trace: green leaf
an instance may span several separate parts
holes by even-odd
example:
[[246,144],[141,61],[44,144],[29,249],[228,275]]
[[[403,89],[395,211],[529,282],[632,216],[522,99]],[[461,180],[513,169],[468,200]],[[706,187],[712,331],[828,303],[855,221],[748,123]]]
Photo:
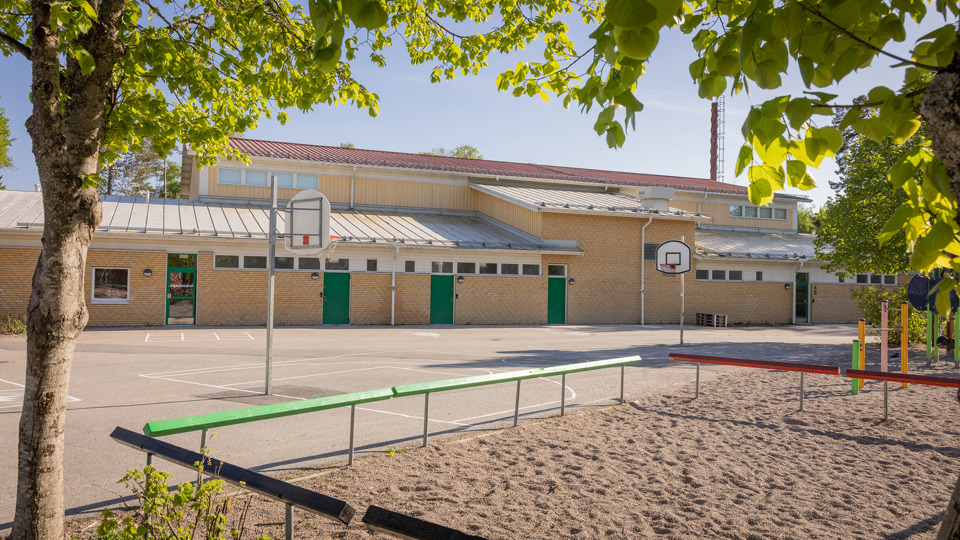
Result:
[[735,175],[740,176],[747,166],[751,164],[753,160],[753,148],[748,144],[744,144],[741,148],[736,163]]
[[607,129],[606,136],[606,141],[609,148],[618,148],[622,147],[625,141],[625,134],[622,127],[619,122],[612,122]]
[[647,0],[611,0],[606,4],[604,14],[607,21],[616,27],[628,29],[638,30],[647,26],[654,22],[657,17],[657,8]]
[[792,100],[787,104],[786,113],[790,126],[798,131],[802,125],[807,122],[812,115],[813,111],[812,102],[806,98],[798,98]]
[[723,77],[715,75],[710,75],[700,80],[698,93],[700,98],[709,99],[722,95],[726,87],[726,79]]
[[787,177],[788,185],[805,190],[811,189],[815,187],[815,183],[812,177],[807,172],[807,168],[804,163],[794,160],[787,160],[786,165]]
[[892,142],[897,145],[901,145],[907,140],[914,135],[919,128],[921,124],[919,120],[914,118],[900,124],[895,130],[893,135]]
[[80,66],[83,75],[88,75],[93,72],[96,66],[96,62],[92,55],[84,48],[80,46],[73,46],[70,50],[72,56],[76,59]]
[[902,231],[910,219],[919,214],[917,209],[908,202],[904,202],[887,221],[878,237],[879,243],[886,243],[898,233]]
[[880,118],[876,117],[870,117],[861,119],[853,123],[851,127],[859,134],[867,137],[876,142],[881,142],[890,134],[890,130]]
[[647,27],[643,27],[638,29],[621,27],[617,26],[614,30],[614,38],[618,48],[621,53],[631,58],[639,60],[647,60],[657,46],[659,39],[659,32]]
[[785,137],[780,136],[765,144],[754,137],[753,146],[761,160],[764,164],[776,167],[781,166],[788,154],[788,143]]

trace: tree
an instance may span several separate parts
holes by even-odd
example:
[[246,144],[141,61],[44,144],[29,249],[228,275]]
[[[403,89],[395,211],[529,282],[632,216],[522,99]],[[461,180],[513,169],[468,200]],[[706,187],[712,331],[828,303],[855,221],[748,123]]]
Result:
[[[32,114],[27,123],[43,190],[44,220],[43,242],[28,310],[27,378],[21,419],[15,539],[62,537],[62,459],[66,388],[75,341],[87,320],[83,295],[83,270],[87,249],[103,212],[95,188],[98,159],[110,164],[121,153],[150,146],[160,155],[168,155],[178,142],[191,145],[201,166],[213,165],[217,155],[246,160],[227,145],[228,134],[247,131],[264,117],[287,121],[286,108],[308,109],[317,104],[351,103],[377,114],[377,96],[352,77],[350,67],[360,53],[383,66],[382,50],[396,38],[404,43],[414,64],[433,62],[432,81],[479,73],[493,53],[508,54],[543,39],[543,60],[524,61],[496,77],[496,86],[517,96],[558,97],[566,107],[576,102],[586,113],[598,107],[595,129],[613,147],[621,146],[642,105],[636,96],[639,80],[664,28],[675,27],[690,35],[699,57],[689,68],[703,99],[756,87],[775,90],[788,69],[797,69],[811,91],[801,96],[780,96],[752,109],[742,129],[746,142],[737,159],[737,173],[748,172],[751,202],[765,205],[784,184],[809,189],[814,183],[808,170],[839,150],[846,127],[880,142],[889,134],[900,145],[916,132],[922,116],[929,126],[930,140],[904,156],[888,173],[894,187],[906,190],[909,200],[894,212],[880,236],[883,240],[905,229],[913,269],[960,268],[958,232],[957,199],[960,194],[960,59],[956,27],[948,23],[919,40],[908,59],[883,50],[890,41],[905,39],[904,20],[928,18],[928,4],[920,0],[852,0],[830,3],[758,0],[611,0],[606,3],[558,1],[421,0],[309,0],[306,8],[289,3],[242,0],[166,0],[160,9],[145,0],[9,0],[0,14],[0,53],[25,57],[31,64]],[[835,96],[816,91],[881,58],[893,58],[905,81],[901,89],[874,88],[865,104],[837,104]],[[574,15],[593,31],[586,46],[576,47],[568,32]],[[937,0],[932,10],[952,20],[960,14],[957,3]],[[942,534],[960,529],[959,505],[950,505]],[[818,124],[818,116],[831,116],[835,110],[848,110],[839,127]],[[875,117],[860,116],[867,105],[881,112]],[[957,287],[952,278],[943,287]]]
[[[917,132],[901,145],[894,144],[893,136],[889,135],[879,142],[859,134],[849,127],[843,134],[843,144],[836,156],[839,180],[829,185],[836,193],[824,207],[814,244],[818,258],[827,262],[826,270],[848,274],[865,273],[903,273],[910,269],[906,233],[900,229],[881,244],[879,237],[887,221],[908,199],[906,192],[894,188],[886,174],[905,154],[914,150],[929,138],[924,125]],[[834,123],[842,122],[842,115],[838,115]]]
[[475,147],[465,144],[448,151],[443,147],[438,147],[431,150],[430,151],[420,152],[421,155],[426,155],[445,156],[472,159],[483,159],[483,157]]
[[[0,108],[0,169],[11,168],[13,164],[8,152],[9,147],[14,140],[10,137],[9,122],[5,114],[5,109]],[[0,184],[0,190],[5,189],[5,187],[1,181]],[[2,175],[0,175],[0,180],[2,180]]]
[[354,143],[350,142],[341,142],[338,147],[351,149],[355,148],[355,147]]
[[798,232],[806,234],[815,232],[817,227],[814,222],[817,218],[817,212],[814,205],[801,204],[798,205],[798,220],[797,222]]
[[[179,180],[181,173],[181,165],[160,157],[152,147],[148,146],[141,151],[131,151],[118,155],[113,163],[101,165],[98,171],[97,186],[98,193],[137,196],[149,195],[155,197],[179,198]],[[171,196],[170,191],[175,191],[177,196]]]

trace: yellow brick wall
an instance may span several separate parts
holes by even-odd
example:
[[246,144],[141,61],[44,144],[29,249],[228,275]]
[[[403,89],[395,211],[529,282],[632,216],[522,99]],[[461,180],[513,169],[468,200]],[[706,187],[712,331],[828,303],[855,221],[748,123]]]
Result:
[[350,324],[357,325],[390,325],[391,295],[391,274],[378,273],[353,273],[351,277],[350,306]]
[[[543,214],[543,234],[546,239],[577,239],[584,256],[567,256],[547,255],[543,256],[544,274],[548,264],[568,264],[567,276],[577,282],[567,289],[567,324],[636,324],[640,322],[640,288],[641,228],[647,221],[642,219],[555,213]],[[654,262],[648,261],[646,265],[646,323],[669,322],[666,318],[679,298],[679,281],[656,273]],[[647,228],[645,242],[658,243],[684,236],[688,244],[693,244],[694,222],[655,219]]]
[[455,283],[455,309],[454,320],[455,324],[477,324],[486,325],[509,324],[547,324],[547,279],[538,277],[506,276],[465,276],[465,283]]
[[[114,251],[98,250],[90,249],[87,255],[84,283],[84,292],[90,317],[87,326],[147,326],[164,324],[166,289],[166,252]],[[128,291],[129,299],[128,304],[91,304],[93,272],[93,267],[110,268],[128,268],[130,280]],[[152,277],[145,277],[143,272],[146,268],[153,270]]]
[[[793,319],[793,289],[785,289],[783,283],[696,281],[695,270],[686,275],[685,290],[685,323],[696,324],[696,313],[725,314],[728,326],[739,324],[791,324]],[[679,319],[679,305],[673,320],[675,324]]]
[[[198,259],[197,324],[202,325],[266,325],[268,273],[264,270],[242,270],[230,269],[218,270],[213,268],[213,254],[200,252]],[[277,271],[275,279],[275,298],[274,325],[316,325],[322,322],[323,273],[318,281],[311,278],[311,272],[301,272]]]
[[6,317],[20,317],[26,315],[32,286],[32,279],[38,258],[40,253],[40,249],[24,248],[1,248],[0,253],[0,319],[6,319]]
[[430,276],[425,274],[398,274],[396,284],[397,288],[396,297],[395,316],[396,324],[425,325],[430,324]]
[[[856,300],[852,296],[855,291],[864,288],[860,286],[852,286],[848,284],[811,284],[811,322],[819,324],[839,323],[855,323],[861,316],[856,304]],[[884,290],[893,290],[895,287],[884,287]]]

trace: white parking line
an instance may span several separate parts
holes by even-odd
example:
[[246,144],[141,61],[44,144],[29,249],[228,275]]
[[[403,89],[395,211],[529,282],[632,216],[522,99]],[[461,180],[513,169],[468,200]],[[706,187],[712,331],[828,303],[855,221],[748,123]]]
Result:
[[[0,392],[0,403],[4,403],[11,402],[15,404],[11,405],[6,405],[0,406],[0,409],[11,408],[18,408],[22,406],[22,402],[23,390],[8,390]],[[9,384],[23,389],[25,386],[21,384],[6,380],[0,379],[0,382]],[[67,395],[67,401],[68,403],[81,401],[81,399]]]

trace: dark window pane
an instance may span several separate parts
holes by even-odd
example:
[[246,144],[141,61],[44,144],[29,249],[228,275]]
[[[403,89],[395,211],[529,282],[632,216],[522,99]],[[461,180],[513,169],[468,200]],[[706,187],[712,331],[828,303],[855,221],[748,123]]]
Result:
[[755,218],[756,218],[758,214],[757,215],[758,208],[756,207],[745,207],[744,216],[744,217]]
[[895,285],[897,284],[897,280],[896,275],[885,275],[884,278],[884,284],[887,285]]
[[497,274],[498,264],[496,263],[484,263],[479,266],[479,274]]
[[726,278],[726,271],[722,270],[713,270],[711,274],[712,279],[715,280],[725,280]]
[[879,284],[881,283],[882,275],[876,274],[874,274],[870,276],[870,283],[873,284]]
[[457,273],[464,273],[471,274],[476,273],[476,263],[464,263],[462,262],[457,264]]
[[709,278],[709,271],[707,270],[698,270],[700,269],[696,270],[696,279],[701,280],[708,280]]
[[405,261],[405,269],[404,271],[408,273],[414,273],[415,271],[415,261]]
[[860,274],[856,276],[856,282],[859,284],[864,284],[868,283],[868,275]]
[[168,253],[168,259],[167,266],[171,268],[196,268],[196,254],[180,254]]
[[453,272],[453,262],[443,262],[442,265],[442,273],[448,273],[452,274]]
[[275,269],[294,269],[294,257],[275,257]]
[[320,258],[299,258],[298,263],[299,269],[304,270],[317,270],[321,269]]
[[566,267],[562,265],[548,265],[548,276],[557,276],[561,277],[565,276]]
[[339,258],[337,259],[327,259],[325,262],[325,269],[333,271],[345,271],[349,270],[349,259],[343,258]]
[[765,219],[770,219],[772,216],[772,209],[770,208],[759,208],[759,217]]
[[540,265],[530,264],[523,264],[522,269],[523,275],[540,275]]
[[845,277],[841,275],[842,276],[838,276],[839,282],[840,283],[844,283],[845,281]]
[[738,205],[731,205],[730,208],[730,216],[733,217],[742,217],[743,213],[743,207]]
[[235,255],[215,255],[215,267],[220,268],[239,268],[240,264],[240,257]]
[[738,281],[742,281],[742,271],[730,271],[729,275],[729,279],[731,280]]
[[366,267],[367,271],[373,272],[377,271],[378,261],[375,259],[368,259],[366,262]]
[[244,268],[249,269],[265,269],[267,266],[267,256],[244,256]]
[[506,263],[501,265],[501,274],[506,275],[519,275],[519,264],[514,264]]
[[129,273],[127,269],[94,269],[94,273],[93,296],[94,300],[108,300],[119,301],[128,299],[128,287]]
[[763,281],[763,274],[761,271],[757,271],[756,274],[756,281]]
[[644,243],[644,261],[651,261],[655,262],[656,258],[656,251],[659,244],[655,243]]

